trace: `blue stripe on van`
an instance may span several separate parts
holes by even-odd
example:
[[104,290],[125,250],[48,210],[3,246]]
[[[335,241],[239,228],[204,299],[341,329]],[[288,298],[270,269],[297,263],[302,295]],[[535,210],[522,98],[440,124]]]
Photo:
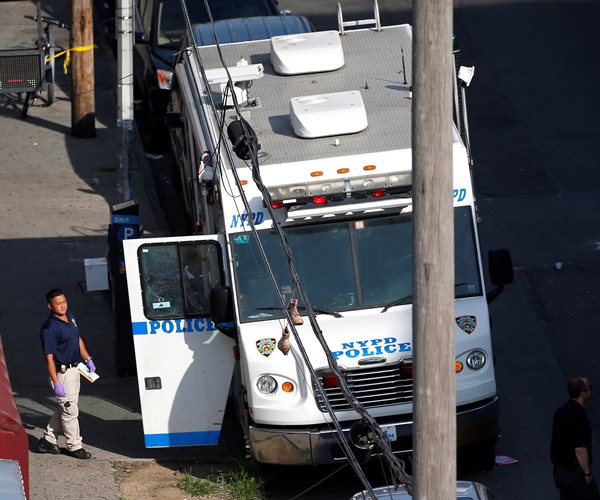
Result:
[[197,432],[186,432],[176,433],[154,434],[144,434],[145,446],[149,448],[158,447],[183,446],[213,445],[217,445],[219,441],[220,431],[201,431]]
[[133,335],[149,334],[148,333],[148,326],[147,322],[133,322],[132,325],[132,331]]

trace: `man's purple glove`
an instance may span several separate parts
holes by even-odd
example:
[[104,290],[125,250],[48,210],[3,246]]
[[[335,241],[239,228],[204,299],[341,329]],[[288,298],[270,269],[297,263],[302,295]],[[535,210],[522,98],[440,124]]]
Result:
[[86,364],[89,371],[93,373],[94,372],[96,371],[96,368],[94,363],[92,359],[91,358],[87,360]]
[[54,385],[54,392],[57,397],[66,397],[66,395],[67,395],[63,385],[59,382],[57,381]]

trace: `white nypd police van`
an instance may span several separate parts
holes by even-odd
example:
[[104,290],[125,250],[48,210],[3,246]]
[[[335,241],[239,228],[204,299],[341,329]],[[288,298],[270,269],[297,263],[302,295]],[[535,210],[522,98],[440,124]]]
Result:
[[[300,300],[297,309],[304,322],[295,326],[317,378],[313,378],[293,334],[283,343],[287,322],[286,305],[300,297],[274,224],[281,224],[311,307],[331,353],[356,399],[368,410],[388,436],[396,453],[412,451],[412,333],[411,64],[412,30],[407,24],[376,29],[360,29],[340,35],[336,30],[222,45],[221,52],[235,85],[244,120],[257,134],[260,177],[271,198],[265,201],[253,177],[250,162],[231,154],[232,146],[243,157],[235,126],[240,120],[223,85],[225,73],[216,46],[199,47],[182,52],[175,67],[169,124],[185,195],[197,232],[195,236],[129,240],[124,243],[129,296],[146,447],[213,445],[219,443],[226,403],[230,396],[250,453],[259,462],[283,464],[324,464],[346,459],[327,410],[328,402],[346,433],[359,418],[343,395]],[[467,148],[456,128],[453,146],[453,193],[455,234],[455,350],[458,446],[476,446],[483,460],[492,461],[499,423],[488,304],[513,277],[508,251],[490,252],[491,281],[499,288],[486,293]],[[324,398],[315,385],[322,384]]]

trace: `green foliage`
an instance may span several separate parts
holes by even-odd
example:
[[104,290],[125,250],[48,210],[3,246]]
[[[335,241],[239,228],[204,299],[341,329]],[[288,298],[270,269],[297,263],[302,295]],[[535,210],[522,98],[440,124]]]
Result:
[[218,492],[220,489],[218,485],[208,479],[198,478],[194,476],[189,472],[185,472],[183,478],[180,483],[180,488],[194,497],[199,497]]
[[119,483],[123,477],[123,476],[122,472],[118,469],[115,462],[112,463],[113,476],[115,483]]
[[244,466],[238,465],[238,469],[234,471],[211,476],[207,478],[200,478],[191,474],[191,470],[185,473],[179,485],[182,490],[194,497],[200,497],[212,494],[219,494],[226,498],[233,500],[260,500],[264,498],[264,480],[257,475],[252,473]]
[[235,500],[260,500],[263,496],[264,479],[250,473],[247,469],[240,467],[238,470],[230,473],[224,478],[227,488]]

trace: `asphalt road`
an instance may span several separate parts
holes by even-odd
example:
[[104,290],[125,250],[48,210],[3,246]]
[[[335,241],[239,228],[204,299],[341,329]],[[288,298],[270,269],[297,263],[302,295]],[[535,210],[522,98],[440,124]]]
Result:
[[[600,380],[600,366],[596,361],[600,346],[598,324],[600,225],[600,101],[597,90],[600,73],[597,56],[600,45],[596,32],[600,11],[600,3],[592,1],[455,1],[454,28],[461,45],[460,62],[476,69],[468,94],[475,183],[480,218],[479,233],[484,250],[506,246],[512,252],[517,279],[491,307],[502,427],[497,453],[517,459],[517,464],[497,467],[487,474],[459,468],[459,478],[481,481],[501,499],[526,499],[557,498],[548,457],[552,410],[566,399],[566,379],[575,374],[588,374],[594,382]],[[310,18],[317,29],[336,29],[336,0],[281,0],[280,7]],[[285,471],[285,480],[274,482],[273,498],[291,498],[337,469]],[[302,498],[345,498],[360,486],[347,466]],[[410,22],[410,1],[385,0],[379,3],[383,25]],[[369,2],[343,1],[345,19],[370,18]],[[592,399],[589,410],[596,438],[600,430],[599,404]],[[376,462],[368,468],[375,484],[380,478]]]

